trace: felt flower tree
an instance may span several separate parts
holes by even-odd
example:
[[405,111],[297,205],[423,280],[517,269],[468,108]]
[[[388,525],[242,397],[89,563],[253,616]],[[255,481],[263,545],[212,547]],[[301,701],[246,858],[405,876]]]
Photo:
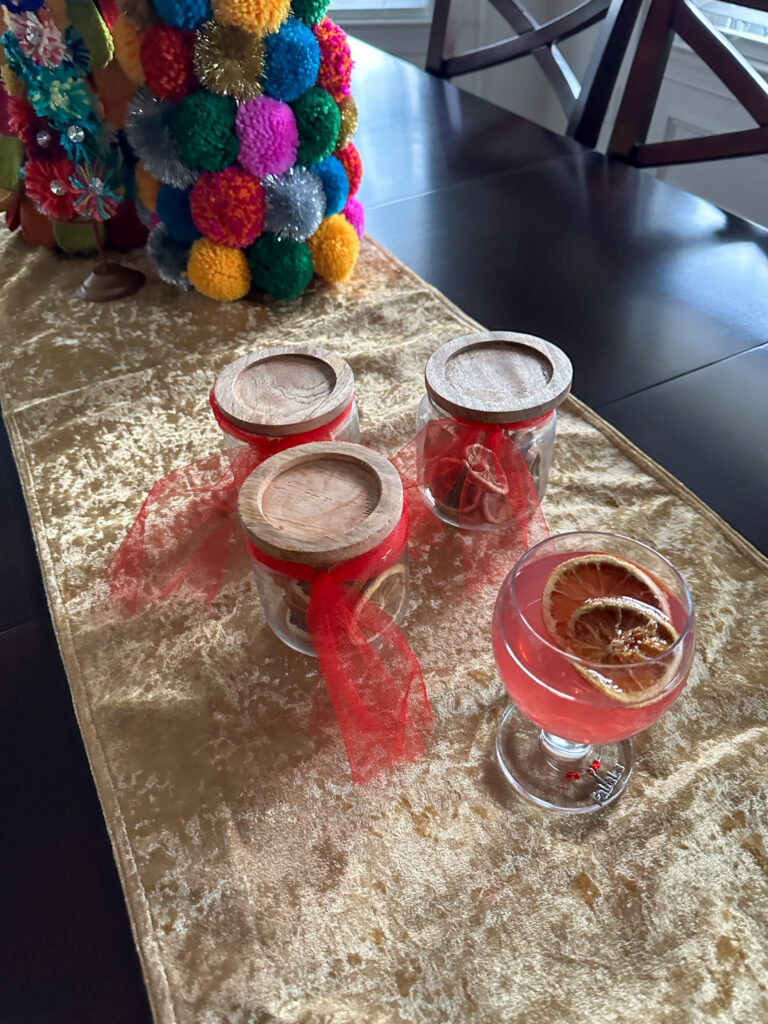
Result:
[[289,0],[151,0],[120,0],[122,9],[113,30],[117,59],[138,87],[125,118],[128,139],[137,156],[136,190],[141,206],[154,217],[147,250],[161,278],[184,289],[192,287],[215,300],[236,300],[253,290],[282,300],[300,295],[315,274],[334,283],[348,279],[356,263],[363,229],[363,210],[355,196],[363,170],[352,138],[357,126],[357,113],[350,86],[352,63],[346,35],[325,14],[329,0]]
[[[126,196],[126,185],[132,182],[126,161],[127,147],[118,130],[131,87],[113,56],[113,40],[108,26],[109,4],[104,5],[105,17],[91,0],[70,3],[36,0],[0,0],[4,31],[0,39],[3,104],[0,113],[0,187],[6,191],[3,203],[9,227],[20,226],[27,240],[72,251],[90,251],[105,238],[105,222],[114,221],[110,242],[123,249],[142,243],[146,234]],[[106,118],[114,114],[117,125]]]

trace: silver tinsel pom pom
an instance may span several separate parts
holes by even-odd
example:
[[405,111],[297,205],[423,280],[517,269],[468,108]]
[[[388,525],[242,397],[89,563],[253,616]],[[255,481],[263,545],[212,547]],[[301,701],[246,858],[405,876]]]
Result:
[[146,251],[160,278],[165,282],[185,290],[190,290],[191,286],[186,271],[190,247],[179,242],[170,235],[163,224],[158,224],[149,234],[146,245]]
[[197,175],[181,162],[169,123],[169,118],[174,109],[173,105],[153,95],[147,88],[142,86],[138,89],[129,102],[126,111],[125,131],[129,142],[148,172],[161,182],[184,190],[194,183]]
[[139,197],[135,195],[134,202],[137,215],[139,220],[146,228],[150,229],[153,215],[151,211],[147,208]]
[[326,202],[321,180],[319,176],[303,167],[295,166],[280,176],[270,175],[262,179],[266,200],[266,212],[264,230],[273,233],[281,240],[303,241],[317,230],[325,214]]

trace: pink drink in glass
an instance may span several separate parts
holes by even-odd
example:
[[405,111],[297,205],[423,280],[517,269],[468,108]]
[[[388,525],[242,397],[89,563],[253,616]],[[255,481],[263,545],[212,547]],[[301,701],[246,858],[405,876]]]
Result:
[[[679,695],[687,679],[688,669],[675,672],[664,690],[648,703],[623,704],[586,680],[573,665],[573,660],[550,639],[542,618],[542,593],[548,577],[560,563],[591,552],[572,550],[542,557],[521,568],[515,579],[516,606],[498,602],[493,619],[493,641],[495,658],[506,689],[518,709],[540,729],[576,743],[604,744],[625,739],[645,729],[663,714]],[[682,634],[688,614],[679,599],[659,579],[654,580],[668,600],[670,617],[677,632]],[[681,667],[690,665],[690,658],[679,657]]]

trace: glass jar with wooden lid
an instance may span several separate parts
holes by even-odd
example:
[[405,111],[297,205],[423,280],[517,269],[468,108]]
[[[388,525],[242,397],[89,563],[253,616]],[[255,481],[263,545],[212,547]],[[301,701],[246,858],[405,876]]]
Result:
[[346,643],[349,637],[323,635],[336,630],[355,632],[361,624],[369,637],[385,631],[401,622],[408,603],[407,517],[400,474],[384,455],[366,447],[343,442],[313,442],[286,450],[262,462],[246,479],[239,493],[239,513],[254,563],[255,577],[267,622],[277,636],[292,648],[312,656],[317,653],[315,642],[318,636],[330,643]]
[[218,377],[211,393],[211,406],[224,435],[224,447],[233,447],[245,443],[258,446],[284,447],[309,441],[329,439],[356,442],[360,439],[358,414],[354,393],[354,378],[350,365],[338,356],[324,349],[308,345],[263,348],[243,356],[229,364]]
[[534,503],[544,496],[554,452],[557,409],[569,393],[572,380],[571,360],[556,346],[536,336],[509,332],[491,332],[462,336],[443,344],[428,360],[425,371],[426,390],[417,411],[417,444],[419,485],[428,505],[442,521],[465,529],[489,529],[507,525],[516,515],[515,502]]

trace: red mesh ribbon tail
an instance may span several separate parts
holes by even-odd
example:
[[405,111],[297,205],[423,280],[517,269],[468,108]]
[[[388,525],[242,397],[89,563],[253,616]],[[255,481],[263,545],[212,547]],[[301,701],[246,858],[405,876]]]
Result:
[[[356,586],[336,581],[334,571],[318,573],[313,581],[307,618],[308,627],[327,689],[341,728],[354,782],[362,784],[400,763],[416,761],[423,756],[425,738],[431,728],[432,718],[420,666],[402,634],[387,614],[379,606],[362,596]],[[378,637],[373,646],[365,633]]]
[[219,592],[225,566],[238,533],[235,512],[239,487],[262,457],[255,448],[244,446],[203,458],[168,474],[153,485],[137,517],[102,576],[109,588],[110,598],[128,617],[173,593],[178,593],[188,599],[210,604]]
[[402,480],[404,492],[404,499],[409,518],[408,547],[412,558],[419,559],[442,532],[443,525],[427,504],[420,488],[423,481],[420,466],[423,461],[424,437],[425,431],[421,431],[419,435],[398,451],[391,460],[398,470]]

